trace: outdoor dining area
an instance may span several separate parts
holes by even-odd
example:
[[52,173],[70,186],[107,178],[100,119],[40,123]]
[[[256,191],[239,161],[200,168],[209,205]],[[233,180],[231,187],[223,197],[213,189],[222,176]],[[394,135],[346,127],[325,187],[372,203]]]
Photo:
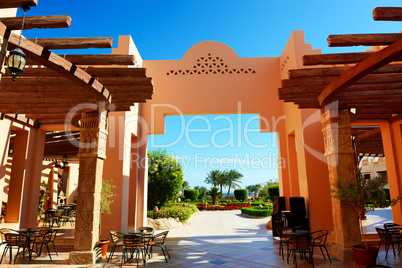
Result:
[[[0,263],[1,264],[8,251],[9,253],[9,259],[10,263],[16,264],[17,259],[19,255],[25,256],[25,253],[27,253],[30,261],[32,257],[32,254],[36,254],[37,256],[41,256],[42,251],[43,247],[46,247],[50,261],[52,258],[50,251],[50,246],[52,246],[57,256],[58,256],[57,250],[54,242],[58,231],[57,229],[43,228],[31,229],[31,228],[15,230],[6,228],[0,229],[1,241],[0,245],[5,245],[1,258]],[[13,257],[13,248],[17,250]]]
[[76,206],[76,204],[65,204],[67,205],[62,205],[57,207],[57,209],[50,209],[44,212],[44,213],[40,220],[40,223],[42,223],[43,227],[54,228],[55,226],[59,228],[66,225],[68,222],[72,228],[73,227],[75,226]]
[[121,265],[123,268],[123,264],[135,260],[137,261],[137,265],[138,267],[140,258],[142,258],[143,263],[145,264],[147,260],[153,257],[153,247],[159,247],[162,252],[166,262],[168,262],[168,258],[171,259],[170,255],[165,243],[169,231],[165,231],[154,234],[154,229],[150,227],[141,227],[133,230],[129,230],[127,234],[115,231],[109,231],[110,235],[113,245],[107,261],[111,260],[115,252],[116,248],[121,247],[122,250]]

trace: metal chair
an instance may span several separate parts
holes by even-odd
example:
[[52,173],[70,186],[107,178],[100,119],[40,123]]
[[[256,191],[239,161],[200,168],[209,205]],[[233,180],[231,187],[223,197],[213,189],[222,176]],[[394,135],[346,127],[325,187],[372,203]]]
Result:
[[288,227],[281,227],[277,230],[280,239],[279,250],[279,255],[283,255],[282,256],[283,261],[284,259],[283,247],[287,246],[288,241],[291,237],[290,235],[286,234],[283,233],[284,230],[292,230],[292,228]]
[[[134,254],[136,254],[137,262],[137,266],[139,266],[139,259],[142,252],[142,254],[144,263],[146,262],[145,255],[145,244],[144,237],[140,235],[132,234],[125,234],[123,237],[123,246],[122,259],[121,266],[122,268],[125,261],[126,260],[128,261],[134,258]],[[130,258],[128,257],[129,255],[130,253]]]
[[108,261],[112,258],[115,251],[116,247],[122,247],[124,244],[124,234],[120,232],[116,231],[109,231],[113,245],[113,246],[110,253],[107,261],[110,262]]
[[166,242],[166,238],[169,232],[170,231],[164,231],[153,236],[153,238],[149,243],[151,257],[153,253],[153,247],[158,246],[156,247],[160,247],[164,256],[166,262],[168,262],[165,252],[165,250],[170,260],[171,258],[165,243]]
[[314,268],[314,263],[312,260],[312,254],[310,244],[310,239],[309,235],[303,235],[301,236],[293,236],[288,240],[287,247],[288,251],[287,260],[288,265],[289,263],[289,257],[292,253],[293,255],[293,262],[296,266],[296,268],[297,268],[297,262],[296,257],[297,253],[299,253],[302,259],[304,255],[304,257],[307,261],[307,262],[311,263]]
[[319,247],[321,251],[324,258],[325,259],[326,259],[325,255],[322,249],[323,248],[324,248],[327,254],[329,261],[332,262],[325,244],[328,236],[328,230],[327,230],[323,229],[325,230],[320,230],[310,233],[311,241],[311,252],[313,255],[314,251],[314,247]]
[[[48,254],[51,260],[52,260],[49,247],[50,244],[53,244],[54,249],[57,255],[58,257],[58,255],[54,242],[54,240],[56,236],[58,230],[48,230],[50,231],[44,233],[38,232],[39,234],[34,237],[33,244],[36,248],[37,253],[38,252],[38,256],[40,256],[42,251],[43,246],[45,246],[48,252]],[[38,247],[40,244],[40,248],[39,253],[38,251]]]
[[379,228],[375,228],[381,240],[380,241],[378,248],[379,251],[382,243],[383,241],[385,244],[385,248],[386,254],[385,259],[387,259],[388,252],[389,248],[389,245],[392,245],[393,250],[395,255],[394,243],[398,243],[398,247],[399,246],[399,242],[398,239],[395,238],[390,235],[385,229]]
[[[7,252],[7,250],[10,250],[10,264],[12,260],[12,249],[13,247],[17,247],[17,253],[14,257],[14,265],[16,262],[16,260],[19,254],[25,254],[25,251],[29,250],[28,251],[29,255],[29,259],[31,259],[31,255],[30,242],[27,236],[23,234],[10,232],[11,233],[5,233],[6,245],[5,249],[4,249],[2,257],[0,261],[0,265],[2,262],[3,258]],[[22,251],[20,252],[21,247]]]
[[140,232],[140,234],[144,237],[145,243],[146,255],[148,255],[149,259],[151,256],[149,250],[149,245],[153,238],[154,233],[154,229],[152,227],[148,227],[146,226],[144,227],[140,227],[136,229],[136,230]]

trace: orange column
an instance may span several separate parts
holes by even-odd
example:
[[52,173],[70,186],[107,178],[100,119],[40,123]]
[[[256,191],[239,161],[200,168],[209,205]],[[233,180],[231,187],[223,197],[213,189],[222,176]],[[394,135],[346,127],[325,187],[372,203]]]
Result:
[[[11,121],[7,120],[0,120],[0,130],[1,128],[0,135],[0,203],[3,199],[4,187],[5,183],[6,169],[7,160],[9,148],[11,128]],[[5,195],[4,198],[6,198]]]
[[138,138],[136,137],[132,137],[131,143],[132,143],[131,155],[130,178],[130,187],[129,206],[129,210],[128,227],[131,228],[135,229],[139,227],[136,222],[137,214],[137,209],[138,189],[137,185],[138,177],[138,169],[140,165],[140,162],[138,148]]
[[[381,124],[381,130],[383,146],[384,150],[384,154],[386,158],[386,166],[387,170],[390,193],[392,200],[398,196],[402,196],[402,131],[402,121],[391,123],[385,123]],[[398,223],[402,222],[402,204],[398,202],[398,204],[392,207],[393,217],[393,221]]]
[[[332,189],[337,182],[338,178],[347,179],[353,178],[355,174],[355,156],[352,144],[350,119],[348,110],[323,110],[321,118],[325,149],[325,154],[327,158],[327,162],[329,173],[329,179]],[[354,259],[351,246],[361,243],[360,235],[358,217],[352,206],[333,198],[332,201],[332,211],[334,224],[335,244],[332,249],[333,256],[338,259],[344,261],[353,261]]]
[[14,223],[19,223],[20,221],[21,204],[22,196],[22,192],[24,184],[24,180],[26,165],[27,148],[28,138],[28,131],[18,130],[15,137],[14,142],[14,147],[12,164],[9,188],[7,211],[5,222]]
[[75,229],[74,251],[70,252],[69,259],[71,264],[93,264],[96,260],[96,255],[94,251],[95,246],[99,239],[100,211],[100,204],[103,169],[103,163],[106,156],[107,124],[107,112],[100,113],[84,113],[81,118],[79,159],[79,179],[77,193],[76,224]]
[[40,184],[41,180],[42,172],[42,166],[44,151],[45,142],[46,136],[46,132],[39,129],[35,129],[31,128],[29,132],[29,136],[27,158],[27,162],[25,172],[25,176],[23,188],[21,212],[20,228],[36,228],[39,199]]

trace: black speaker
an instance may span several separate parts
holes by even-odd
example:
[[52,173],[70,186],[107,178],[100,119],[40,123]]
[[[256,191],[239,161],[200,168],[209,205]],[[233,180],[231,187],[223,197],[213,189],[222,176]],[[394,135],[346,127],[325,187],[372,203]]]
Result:
[[290,197],[289,202],[290,200],[290,219],[296,220],[300,219],[304,219],[306,215],[305,201],[304,197]]
[[276,196],[272,198],[273,208],[271,215],[276,215],[281,214],[281,212],[286,210],[286,208],[285,197],[281,196]]

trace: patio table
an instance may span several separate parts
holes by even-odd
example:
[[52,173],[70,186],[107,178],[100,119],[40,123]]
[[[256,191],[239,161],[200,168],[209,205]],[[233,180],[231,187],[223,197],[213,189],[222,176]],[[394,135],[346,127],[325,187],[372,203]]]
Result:
[[[26,236],[27,238],[27,243],[28,241],[30,246],[31,240],[32,242],[31,237],[33,236],[40,230],[38,229],[27,228],[23,229],[17,230],[17,232]],[[32,252],[34,252],[32,248],[29,246],[28,250],[29,254],[29,260],[31,260]]]

